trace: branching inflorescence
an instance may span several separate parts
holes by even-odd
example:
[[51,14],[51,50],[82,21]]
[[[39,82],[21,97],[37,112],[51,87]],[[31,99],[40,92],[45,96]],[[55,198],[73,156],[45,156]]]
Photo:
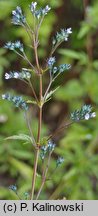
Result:
[[[31,100],[31,104],[35,104],[39,110],[38,125],[38,130],[37,137],[33,136],[33,131],[30,124],[29,119],[27,119],[27,114],[29,110],[29,106],[28,101],[26,101],[20,96],[12,96],[7,93],[2,95],[2,99],[5,99],[12,102],[15,106],[20,108],[24,110],[30,134],[32,141],[33,147],[35,150],[35,156],[33,174],[32,181],[32,185],[30,195],[26,192],[25,195],[26,199],[38,199],[42,191],[44,185],[47,179],[47,175],[51,160],[51,157],[56,147],[55,143],[51,139],[59,132],[70,125],[75,122],[79,122],[81,120],[87,120],[96,116],[95,112],[92,112],[92,107],[89,105],[85,105],[79,110],[75,110],[70,116],[70,121],[68,124],[66,123],[61,127],[56,130],[53,134],[51,134],[44,139],[46,142],[42,143],[41,135],[42,121],[42,113],[44,104],[51,98],[51,95],[58,89],[50,90],[53,83],[58,76],[71,68],[70,64],[65,63],[58,66],[56,63],[56,59],[54,53],[58,46],[63,42],[67,42],[69,37],[72,32],[71,28],[66,29],[62,29],[58,32],[56,34],[53,38],[52,43],[52,48],[49,57],[45,63],[44,69],[40,64],[38,55],[39,37],[39,30],[43,21],[45,17],[51,9],[48,5],[44,8],[37,9],[37,2],[32,2],[29,7],[34,19],[34,23],[33,28],[29,25],[24,14],[23,13],[21,8],[17,6],[16,9],[12,11],[12,23],[15,25],[19,25],[23,27],[28,35],[35,55],[35,65],[32,64],[25,52],[25,49],[23,45],[20,41],[11,42],[7,42],[4,47],[9,50],[13,51],[26,61],[29,67],[30,68],[22,68],[21,72],[17,71],[12,71],[5,73],[5,80],[14,79],[18,79],[24,81],[28,85],[29,85],[33,93],[33,100]],[[39,159],[41,159],[43,164],[44,164],[44,168],[42,172],[42,179],[41,184],[38,191],[35,195],[35,185],[37,177],[37,171]],[[38,78],[39,86],[39,96],[37,95],[33,85],[32,76],[34,72]],[[49,83],[44,93],[43,92],[43,78],[45,73],[49,72],[50,80],[49,78]],[[64,162],[64,158],[62,156],[58,156],[55,165],[55,170]],[[13,185],[9,189],[13,190],[19,198],[17,191],[17,187]]]

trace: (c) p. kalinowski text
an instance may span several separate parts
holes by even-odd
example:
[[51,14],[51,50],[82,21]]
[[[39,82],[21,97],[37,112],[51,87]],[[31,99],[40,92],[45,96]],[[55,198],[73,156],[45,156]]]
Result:
[[70,204],[66,205],[68,204],[63,205],[61,204],[62,205],[58,204],[57,205],[46,203],[43,205],[37,202],[36,205],[34,202],[32,205],[32,211],[68,211],[66,212],[71,211],[83,211],[83,203],[79,204],[78,203],[72,204],[68,205]]

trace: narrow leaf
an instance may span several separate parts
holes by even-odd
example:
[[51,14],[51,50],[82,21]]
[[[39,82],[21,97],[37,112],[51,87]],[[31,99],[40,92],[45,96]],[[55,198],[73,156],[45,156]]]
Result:
[[14,135],[6,138],[5,140],[21,140],[29,142],[32,142],[32,140],[30,136],[29,135],[21,134],[19,135]]
[[58,90],[59,86],[57,88],[52,91],[49,92],[46,97],[46,100],[48,100],[54,93],[55,92]]

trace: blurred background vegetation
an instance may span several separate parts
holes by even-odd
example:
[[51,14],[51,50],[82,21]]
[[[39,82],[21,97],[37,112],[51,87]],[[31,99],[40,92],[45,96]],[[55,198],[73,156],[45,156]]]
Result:
[[[45,105],[43,113],[43,126],[42,135],[47,135],[47,133],[54,131],[68,116],[71,111],[81,107],[84,103],[93,105],[97,114],[96,119],[92,119],[89,121],[75,124],[55,137],[54,140],[57,145],[55,155],[51,162],[50,174],[54,168],[55,159],[59,154],[65,158],[64,164],[59,169],[50,180],[46,182],[45,186],[40,198],[43,199],[62,199],[64,196],[67,199],[98,199],[98,113],[98,42],[98,1],[96,0],[43,0],[36,1],[42,6],[48,4],[53,8],[46,18],[42,26],[40,33],[40,45],[39,49],[40,63],[44,63],[43,59],[47,59],[51,46],[51,37],[61,28],[72,27],[73,33],[70,38],[68,43],[63,43],[61,47],[56,51],[55,55],[58,60],[58,63],[69,63],[73,66],[70,71],[63,75],[56,81],[55,86],[62,85],[55,94],[51,101]],[[24,118],[23,113],[14,108],[9,102],[3,101],[0,98],[0,199],[18,199],[12,192],[8,190],[9,185],[13,184],[17,184],[22,199],[25,199],[23,194],[31,189],[31,182],[33,162],[33,154],[32,147],[25,138],[25,143],[21,140],[15,140],[11,141],[5,140],[6,137],[19,134],[28,133]],[[29,23],[32,23],[32,17],[30,14],[28,6],[33,0],[0,0],[0,81],[0,94],[7,92],[16,92],[25,96],[32,97],[32,91],[24,84],[17,80],[5,81],[4,76],[5,72],[12,70],[19,70],[27,65],[20,58],[11,52],[8,52],[2,48],[7,41],[20,39],[25,44],[27,54],[33,63],[33,56],[32,51],[29,46],[29,39],[21,27],[13,26],[11,23],[11,11],[18,5],[22,7],[26,14]],[[36,107],[30,110],[32,117],[32,125],[36,136],[37,126],[37,114]],[[36,190],[39,188],[40,180],[41,161],[36,186]],[[48,79],[46,74],[44,81],[45,86],[47,85]],[[35,88],[38,93],[38,89],[37,82],[35,79]]]

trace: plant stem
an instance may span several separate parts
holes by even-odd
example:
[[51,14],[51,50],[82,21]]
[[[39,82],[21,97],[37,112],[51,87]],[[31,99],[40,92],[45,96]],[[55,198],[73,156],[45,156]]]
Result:
[[66,124],[65,124],[59,128],[52,134],[49,136],[47,140],[48,140],[54,137],[64,129],[68,127],[75,122],[70,122]]
[[39,146],[36,150],[35,161],[34,166],[34,170],[33,174],[32,183],[31,195],[30,199],[32,200],[34,196],[35,183],[36,177],[37,167],[39,154]]
[[58,47],[59,45],[60,47],[60,44],[64,41],[61,41],[55,45],[52,49],[51,54],[50,52],[50,57],[51,57]]
[[32,91],[37,103],[38,103],[38,99],[35,91],[33,85],[29,79],[29,84],[32,90]]
[[[34,169],[32,183],[31,198],[32,200],[34,196],[35,185],[36,177],[38,162],[39,155],[40,145],[40,139],[41,133],[42,119],[42,106],[40,106],[39,109],[39,120],[38,129],[37,144],[36,153],[35,158]],[[42,95],[42,74],[39,75],[40,83],[40,94],[39,95],[40,99],[40,103],[41,103]]]
[[35,71],[35,68],[29,60],[25,53],[26,52],[23,52],[24,56],[25,59],[34,71]]
[[39,197],[45,183],[47,174],[49,167],[51,156],[52,152],[50,152],[47,164],[45,171],[43,173],[42,178],[42,182],[39,190],[36,197],[36,199],[37,201]]
[[19,200],[22,200],[20,196],[19,196],[17,192],[15,193]]
[[48,93],[50,89],[52,83],[52,79],[49,83],[48,87],[47,88],[44,96],[44,100],[45,100]]
[[37,43],[39,42],[36,42],[35,38],[34,40],[34,49],[36,62],[37,68],[38,69],[38,73],[40,73],[40,69],[38,57],[37,50],[37,45],[38,47]]
[[[38,131],[37,142],[39,145],[41,132],[42,118],[42,106],[40,103],[39,112],[39,120]],[[42,74],[39,75],[40,83],[40,102],[41,104],[42,96]]]
[[29,27],[27,23],[27,26],[23,25],[23,26],[27,33],[30,39],[32,45],[33,42],[33,39],[31,38],[33,38],[31,34],[30,35],[31,32]]

